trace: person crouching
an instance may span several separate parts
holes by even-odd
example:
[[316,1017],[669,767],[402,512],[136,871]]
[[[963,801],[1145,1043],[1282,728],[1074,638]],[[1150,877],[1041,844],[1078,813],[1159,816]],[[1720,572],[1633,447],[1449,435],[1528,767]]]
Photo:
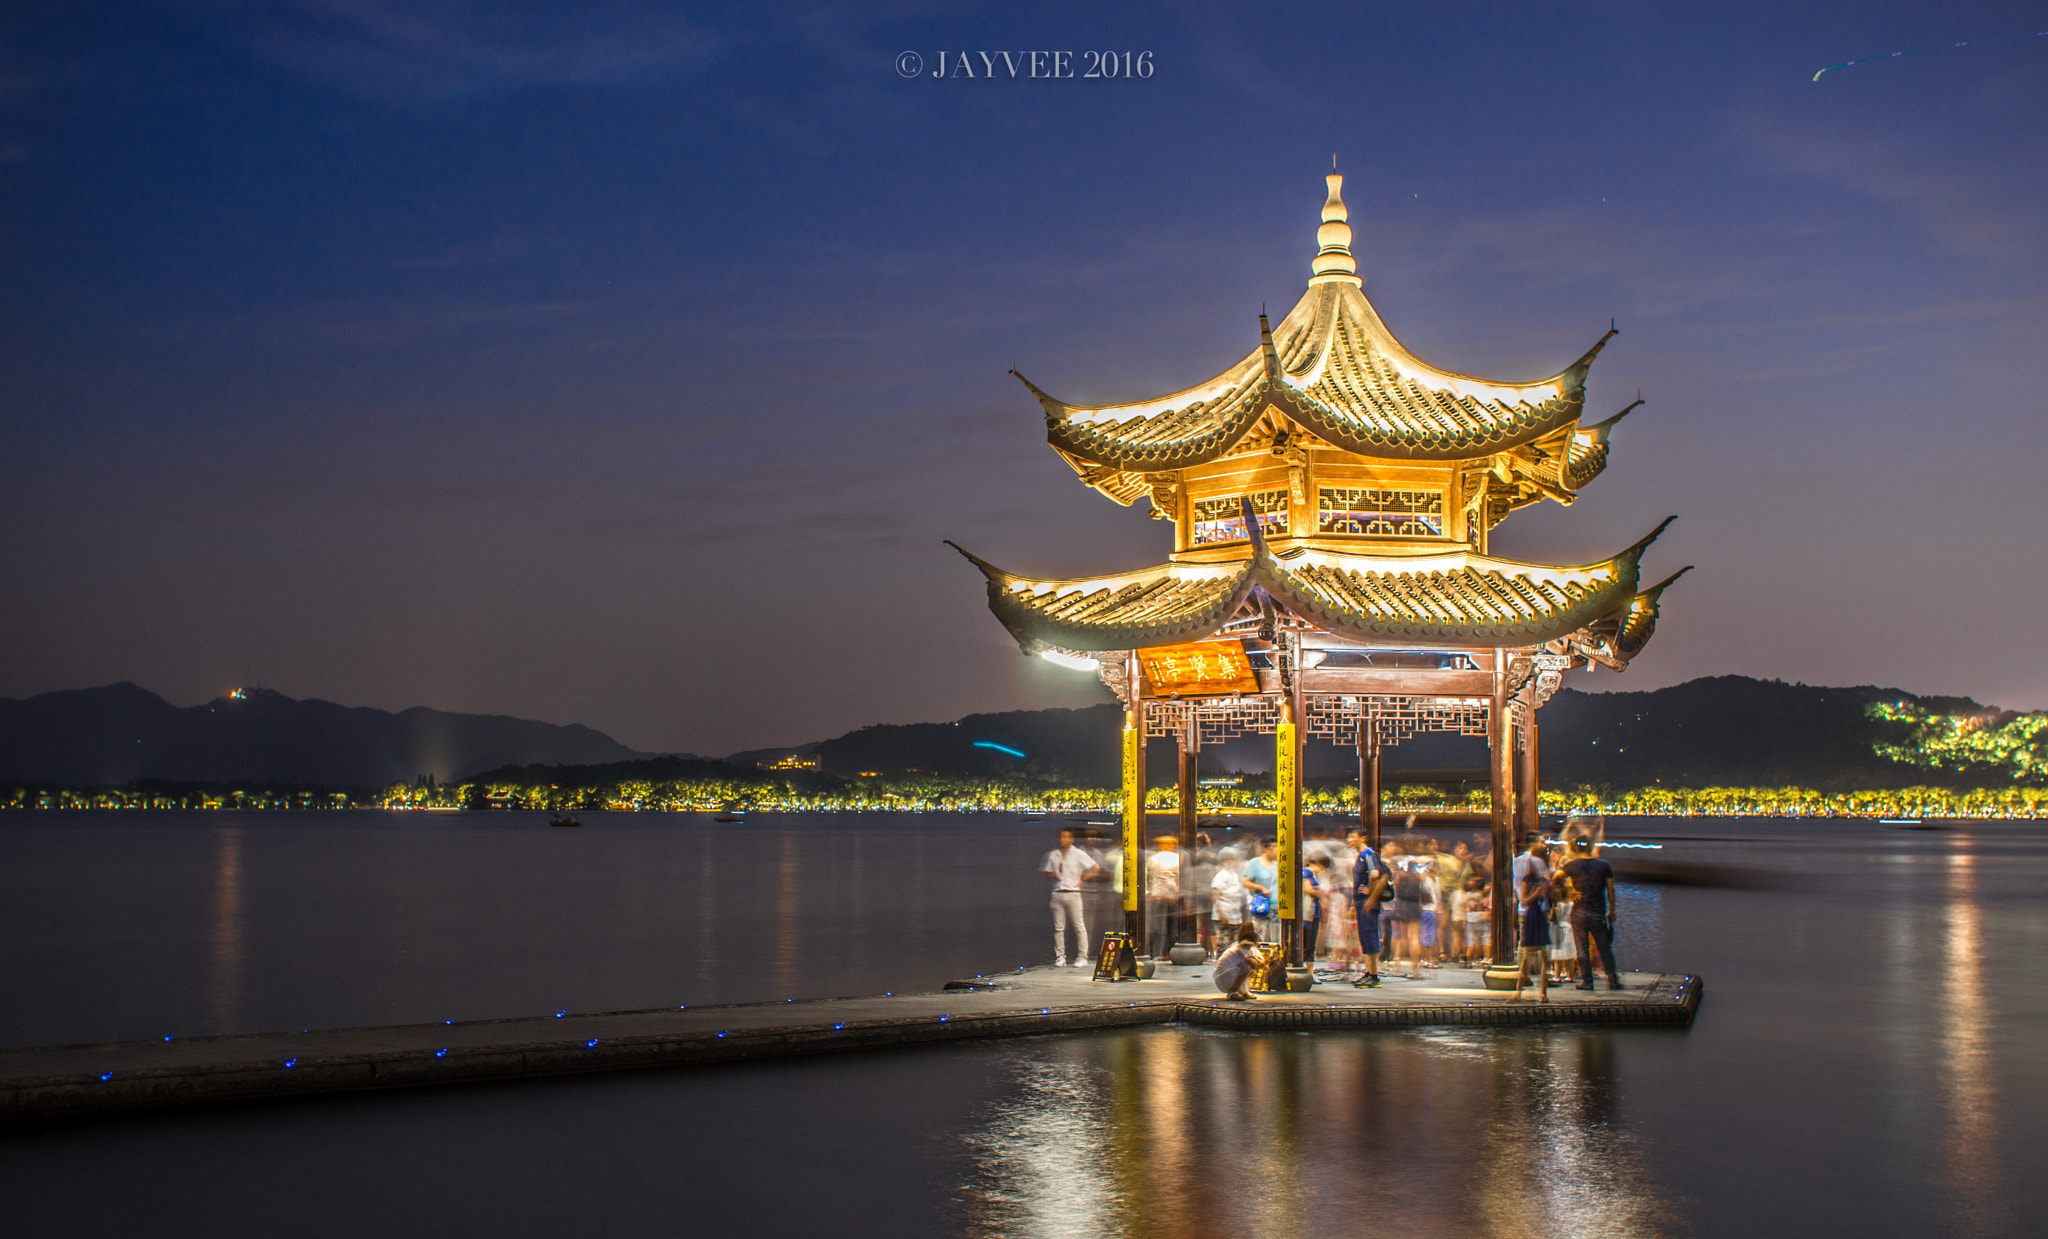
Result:
[[1266,965],[1257,928],[1247,923],[1239,929],[1236,943],[1219,958],[1214,968],[1214,980],[1217,988],[1228,1000],[1251,1000],[1253,996],[1248,987],[1255,970]]

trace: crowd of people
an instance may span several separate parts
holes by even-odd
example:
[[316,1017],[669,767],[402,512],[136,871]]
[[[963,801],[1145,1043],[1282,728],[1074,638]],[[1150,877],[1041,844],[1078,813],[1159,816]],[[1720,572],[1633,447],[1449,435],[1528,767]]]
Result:
[[[1423,981],[1431,970],[1486,967],[1492,959],[1496,899],[1513,901],[1512,929],[1523,982],[1533,983],[1542,999],[1553,982],[1592,988],[1595,970],[1604,971],[1611,988],[1623,988],[1612,945],[1616,911],[1613,874],[1584,833],[1561,842],[1533,835],[1513,862],[1511,888],[1495,891],[1488,834],[1447,841],[1416,830],[1414,817],[1374,849],[1361,829],[1342,835],[1312,831],[1303,842],[1300,915],[1305,957],[1314,963],[1318,980],[1378,988],[1384,966],[1391,975]],[[1198,944],[1218,964],[1217,987],[1233,997],[1245,996],[1246,959],[1281,939],[1278,842],[1250,831],[1204,829],[1185,850],[1175,835],[1160,835],[1143,854],[1140,875],[1145,931],[1141,952],[1163,962],[1176,944]],[[1064,829],[1041,869],[1052,879],[1056,966],[1094,966],[1087,926],[1122,929],[1122,851],[1111,838]]]

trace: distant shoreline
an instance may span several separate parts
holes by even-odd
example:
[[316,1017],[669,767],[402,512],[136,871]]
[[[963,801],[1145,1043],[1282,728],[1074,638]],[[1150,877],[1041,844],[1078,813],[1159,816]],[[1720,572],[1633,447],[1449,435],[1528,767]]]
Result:
[[[357,797],[344,793],[207,793],[184,795],[107,790],[19,789],[9,798],[0,793],[0,810],[59,813],[161,811],[289,813],[383,811],[482,816],[505,812],[560,813],[649,812],[690,813],[974,813],[1115,816],[1121,812],[1121,794],[1106,789],[1025,789],[991,786],[895,792],[879,785],[858,796],[776,794],[777,789],[745,789],[715,800],[661,794],[654,788],[639,799],[540,788],[504,803],[477,804],[476,788],[461,786],[425,790],[408,799]],[[1795,788],[1638,789],[1626,792],[1579,790],[1542,793],[1542,811],[1549,816],[1577,812],[1626,817],[1744,817],[1973,820],[2036,820],[2048,818],[2048,789],[2027,787],[1962,791],[1920,787],[1831,793]],[[1382,807],[1385,816],[1480,817],[1490,812],[1484,790],[1461,798],[1422,794],[1434,789],[1394,788]],[[1259,818],[1273,814],[1272,793],[1249,789],[1199,801],[1197,811],[1202,816]],[[1354,792],[1316,789],[1305,797],[1305,816],[1349,819],[1357,814]],[[1172,788],[1150,790],[1147,815],[1177,814]]]

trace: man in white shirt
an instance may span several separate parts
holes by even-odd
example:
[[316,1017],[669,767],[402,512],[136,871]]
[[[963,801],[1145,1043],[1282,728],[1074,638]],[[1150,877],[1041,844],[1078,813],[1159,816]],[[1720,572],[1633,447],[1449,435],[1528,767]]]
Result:
[[1100,867],[1091,855],[1074,844],[1074,836],[1072,830],[1059,831],[1059,847],[1046,855],[1040,870],[1054,881],[1051,902],[1055,939],[1055,966],[1067,966],[1067,928],[1071,924],[1077,945],[1073,957],[1074,966],[1086,966],[1090,963],[1087,931],[1082,902],[1082,883]]
[[1175,936],[1174,931],[1180,916],[1181,860],[1176,836],[1166,835],[1159,838],[1157,850],[1149,857],[1146,867],[1146,891],[1147,908],[1146,937],[1148,952],[1154,959],[1165,959]]

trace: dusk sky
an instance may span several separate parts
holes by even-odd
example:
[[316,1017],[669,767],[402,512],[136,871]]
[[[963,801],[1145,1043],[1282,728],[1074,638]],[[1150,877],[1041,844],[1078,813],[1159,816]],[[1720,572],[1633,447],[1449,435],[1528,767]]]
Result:
[[[1163,561],[1171,529],[1087,490],[1045,444],[1042,413],[1008,368],[1077,404],[1155,396],[1216,374],[1255,344],[1260,306],[1282,314],[1304,290],[1332,153],[1344,181],[1366,293],[1412,351],[1438,365],[1505,380],[1551,375],[1619,323],[1589,379],[1589,421],[1645,396],[1583,499],[1520,512],[1495,536],[1495,553],[1560,563],[1602,559],[1678,513],[1644,564],[1648,580],[1698,564],[1666,597],[1658,639],[1624,676],[1577,674],[1582,689],[1648,689],[1721,672],[1965,695],[2015,708],[2047,708],[2048,38],[2041,4],[935,5],[782,11],[752,5],[188,2],[8,7],[0,22],[0,574],[0,697],[132,680],[187,705],[243,683],[388,710],[418,705],[591,724],[640,749],[713,753],[819,739],[860,725],[1110,699],[1089,677],[1025,657],[987,611],[982,578],[942,538],[1014,570],[1076,576]],[[1149,80],[933,79],[938,52],[1150,51]],[[1854,57],[1995,38],[1828,72]]]

